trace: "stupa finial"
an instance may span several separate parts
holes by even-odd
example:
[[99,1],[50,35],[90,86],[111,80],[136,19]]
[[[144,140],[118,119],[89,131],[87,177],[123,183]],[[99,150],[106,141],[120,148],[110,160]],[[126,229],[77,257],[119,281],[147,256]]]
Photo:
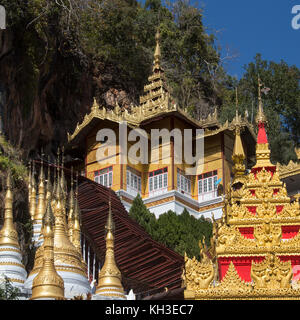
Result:
[[258,110],[256,118],[257,125],[259,123],[266,123],[266,118],[264,114],[263,108],[262,95],[261,97],[262,86],[263,86],[262,82],[260,78],[260,76],[258,76]]
[[5,197],[4,218],[4,223],[2,228],[0,232],[0,245],[11,245],[16,247],[19,248],[18,237],[18,235],[15,227],[13,221],[13,203],[12,182],[11,172],[9,169],[8,172],[6,182],[6,193]]
[[161,64],[160,66],[161,60],[161,54],[160,43],[160,39],[161,39],[159,30],[158,28],[155,36],[156,44],[156,46],[154,56],[154,62],[153,71],[162,71]]

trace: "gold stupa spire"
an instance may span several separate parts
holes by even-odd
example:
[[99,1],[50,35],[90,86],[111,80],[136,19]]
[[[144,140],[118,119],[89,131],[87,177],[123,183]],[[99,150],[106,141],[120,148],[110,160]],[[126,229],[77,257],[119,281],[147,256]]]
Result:
[[106,227],[106,253],[105,260],[104,264],[99,273],[99,281],[96,290],[96,294],[108,296],[115,296],[124,298],[124,290],[121,281],[121,273],[117,266],[115,261],[114,250],[114,226],[111,207],[111,201],[109,198],[109,210],[107,222]]
[[29,164],[28,179],[28,201],[29,205],[31,201],[32,183],[32,173],[31,175],[32,169],[32,161],[30,161]]
[[54,210],[56,198],[57,182],[57,175],[56,177],[57,170],[57,166],[58,164],[56,158],[54,161],[54,168],[53,179],[52,198],[51,205],[53,210]]
[[232,159],[234,163],[233,172],[235,178],[243,176],[245,171],[245,164],[244,166],[245,155],[243,146],[240,134],[241,134],[241,123],[240,118],[238,112],[238,92],[236,87],[236,107],[235,126],[235,139],[233,151]]
[[[49,200],[51,204],[52,194],[52,185],[51,181],[50,164],[50,156],[48,156],[48,170],[47,177],[46,192],[46,196],[45,203],[47,203],[48,205]],[[43,239],[43,232],[41,232],[39,237],[39,241],[42,241]]]
[[266,123],[266,118],[264,114],[263,108],[263,104],[261,95],[262,87],[263,85],[261,80],[259,76],[258,77],[258,111],[256,116],[256,120],[257,124],[260,123]]
[[46,207],[45,198],[45,180],[43,164],[43,155],[44,157],[43,150],[42,149],[41,158],[41,166],[39,179],[38,194],[38,202],[36,210],[35,218],[33,219],[38,220],[40,220],[41,221],[45,212]]
[[76,184],[76,196],[74,199],[74,208],[73,217],[72,236],[72,241],[75,247],[80,254],[81,256],[81,214],[78,201],[78,173],[77,171]]
[[60,182],[62,191],[63,199],[64,208],[66,207],[67,197],[67,185],[64,172],[64,148],[62,148],[62,152],[61,167],[61,173]]
[[18,235],[18,234],[14,225],[13,220],[13,203],[12,182],[11,173],[9,169],[7,176],[6,185],[5,205],[4,206],[4,223],[2,228],[0,232],[0,245],[11,245],[16,247],[19,248]]
[[47,204],[50,199],[51,201],[52,195],[53,190],[51,180],[50,163],[50,156],[48,156],[48,172],[47,177],[46,194],[46,202]]
[[36,198],[37,194],[36,190],[35,171],[35,165],[34,161],[32,165],[31,180],[31,189],[30,196],[29,209],[30,215],[32,220],[34,220],[35,215],[36,211],[37,204],[36,203]]
[[54,217],[51,206],[51,199],[49,199],[47,204],[47,208],[43,218],[42,229],[44,239],[43,248],[43,264],[37,276],[34,278],[32,288],[32,300],[39,299],[64,299],[64,282],[57,272],[55,268],[54,261]]
[[270,167],[274,167],[274,166],[270,161],[270,152],[268,140],[266,132],[266,128],[267,122],[263,109],[263,104],[261,94],[263,84],[262,83],[260,77],[258,77],[258,110],[256,118],[258,129],[256,149],[256,165],[251,169],[255,171],[258,169],[256,168]]
[[154,73],[156,71],[162,70],[160,63],[161,61],[161,57],[160,40],[160,34],[159,29],[158,29],[155,36],[156,44],[156,46],[154,56],[154,62],[153,69]]
[[54,233],[55,241],[59,242],[59,247],[65,247],[72,246],[69,239],[67,235],[66,224],[66,214],[65,216],[66,211],[64,205],[63,195],[60,180],[59,167],[57,167],[57,173],[56,182],[57,184],[55,198],[56,198],[54,211],[55,219],[55,224]]
[[68,234],[71,241],[73,242],[72,236],[73,236],[74,215],[74,204],[75,206],[74,199],[73,181],[73,166],[71,169],[71,187],[69,195],[69,204],[68,221]]

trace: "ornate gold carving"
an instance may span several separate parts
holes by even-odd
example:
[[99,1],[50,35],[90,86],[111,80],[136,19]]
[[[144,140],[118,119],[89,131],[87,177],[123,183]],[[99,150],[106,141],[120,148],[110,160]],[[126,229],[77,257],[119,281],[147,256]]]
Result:
[[183,275],[182,274],[183,283],[187,290],[207,289],[214,278],[214,267],[212,261],[207,258],[200,262],[197,261],[195,257],[193,259],[189,259],[185,253],[185,269]]
[[300,163],[293,162],[292,160],[287,164],[289,165],[282,165],[278,163],[277,162],[277,166],[279,173],[281,179],[282,179],[299,174],[300,172]]
[[291,261],[282,262],[274,253],[271,253],[266,256],[265,260],[259,263],[252,262],[251,273],[251,277],[254,281],[255,285],[253,286],[256,288],[276,289],[280,288],[289,289],[291,288],[291,280],[293,275],[292,270]]
[[254,229],[254,236],[258,246],[262,247],[263,246],[269,248],[273,246],[277,246],[281,244],[280,243],[282,235],[282,230],[280,225],[275,225],[270,223],[270,220],[266,220],[264,224],[261,226],[256,226]]

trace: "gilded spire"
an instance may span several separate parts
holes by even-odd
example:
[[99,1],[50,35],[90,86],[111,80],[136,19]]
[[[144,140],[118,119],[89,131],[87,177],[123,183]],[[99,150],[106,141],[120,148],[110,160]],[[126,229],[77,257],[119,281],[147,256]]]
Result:
[[57,186],[55,198],[56,197],[54,212],[55,220],[54,235],[55,247],[62,248],[66,250],[75,251],[75,248],[71,242],[68,236],[67,230],[66,215],[66,209],[65,209],[63,197],[60,181],[59,168],[57,168]]
[[37,276],[34,278],[32,288],[32,300],[41,299],[64,299],[64,282],[57,272],[55,268],[54,261],[54,217],[51,206],[51,200],[49,199],[47,203],[47,208],[43,218],[42,227],[44,240],[43,249],[43,264]]
[[106,253],[104,265],[100,271],[99,276],[99,281],[98,285],[96,289],[96,294],[110,296],[115,296],[124,298],[124,290],[121,281],[121,273],[116,264],[114,254],[114,226],[111,207],[111,201],[109,198],[109,210],[107,222],[106,227]]
[[264,114],[263,108],[263,104],[261,95],[262,87],[263,85],[259,76],[258,77],[258,110],[256,118],[257,125],[259,123],[266,123],[266,118]]
[[32,165],[31,180],[31,192],[29,205],[29,209],[30,215],[32,220],[34,220],[37,205],[36,204],[36,197],[37,193],[35,177],[35,164],[34,161]]
[[241,132],[241,123],[240,118],[238,112],[238,92],[236,87],[236,107],[235,126],[235,141],[233,151],[232,159],[234,163],[233,172],[235,176],[235,178],[239,176],[240,177],[244,175],[245,169],[244,161],[245,159],[245,155],[243,146],[240,134]]
[[76,186],[76,197],[74,200],[74,209],[72,233],[72,240],[75,247],[81,255],[81,241],[80,243],[81,237],[81,214],[78,201],[78,173],[77,171]]
[[153,71],[162,71],[161,64],[160,66],[161,58],[160,40],[160,34],[159,29],[158,29],[155,36],[156,44],[156,46],[154,56],[154,62]]
[[61,185],[62,193],[63,197],[64,205],[66,205],[67,197],[67,185],[64,172],[64,149],[63,147],[62,152],[61,173],[60,183]]
[[45,212],[46,207],[45,198],[45,180],[43,164],[43,157],[44,155],[42,150],[41,159],[41,166],[39,179],[38,194],[38,202],[36,211],[35,220],[42,220],[43,216]]
[[12,172],[8,171],[6,183],[6,193],[5,197],[4,216],[4,223],[2,228],[0,232],[0,245],[11,245],[16,247],[19,248],[18,238],[18,234],[14,225],[13,220],[13,203],[12,182],[11,173]]
[[32,173],[31,175],[32,169],[32,161],[30,161],[29,164],[28,180],[28,203],[32,202],[31,201],[32,184]]
[[74,216],[74,204],[75,206],[74,199],[73,181],[73,166],[71,169],[71,187],[69,195],[69,204],[68,221],[68,232],[70,240],[73,242],[72,236],[73,234]]
[[50,198],[51,201],[52,195],[52,191],[53,193],[51,180],[50,163],[50,156],[48,156],[48,171],[47,178],[46,195],[46,202],[47,204]]
[[155,36],[156,44],[154,55],[153,70],[153,74],[148,78],[149,84],[145,85],[144,88],[145,95],[140,96],[140,102],[141,106],[160,105],[164,102],[168,102],[169,97],[168,90],[165,79],[163,67],[162,69],[161,64],[161,60],[160,37],[160,33],[158,29]]
[[262,85],[263,85],[260,78],[258,76],[258,110],[256,118],[256,120],[258,127],[257,141],[256,150],[256,165],[252,168],[252,172],[257,170],[257,168],[270,167],[274,167],[274,166],[270,161],[270,152],[267,135],[266,134],[266,122],[267,124],[266,118],[263,111],[263,106],[261,94],[262,89]]

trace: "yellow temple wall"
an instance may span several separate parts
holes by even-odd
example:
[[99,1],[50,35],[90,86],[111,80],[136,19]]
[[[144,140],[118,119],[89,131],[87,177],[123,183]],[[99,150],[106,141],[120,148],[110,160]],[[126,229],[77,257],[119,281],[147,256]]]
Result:
[[[162,150],[163,146],[161,144],[154,154],[154,159],[158,159],[158,163],[151,163],[151,140],[148,140],[148,154],[149,164],[132,164],[128,158],[128,164],[121,165],[119,151],[119,128],[117,124],[111,122],[105,121],[105,125],[114,130],[117,138],[116,154],[109,158],[104,159],[110,163],[113,162],[116,164],[101,163],[97,162],[96,157],[97,150],[102,144],[96,141],[96,135],[100,127],[96,128],[92,131],[86,139],[87,152],[86,161],[86,173],[88,178],[94,181],[94,172],[112,165],[113,167],[113,184],[112,189],[116,191],[122,189],[126,190],[126,171],[127,165],[141,173],[141,179],[142,197],[145,198],[149,196],[149,187],[148,180],[149,172],[166,167],[168,168],[168,191],[172,190],[172,185],[174,184],[174,189],[177,189],[177,167],[185,172],[188,166],[184,163],[180,164],[174,164],[174,182],[173,181],[172,142],[165,145],[170,151],[169,155],[166,159],[162,159]],[[222,185],[224,181],[223,173],[227,184],[230,180],[230,176],[232,164],[231,158],[234,140],[230,135],[224,133],[224,160],[222,157],[222,133],[216,135],[205,137],[204,152],[204,162],[203,173],[218,170],[218,178],[222,179]],[[160,129],[165,128],[169,130],[173,128],[178,128],[182,131],[190,128],[188,124],[180,119],[169,117],[146,125],[143,129],[146,130],[150,137],[151,133],[151,129]],[[197,176],[191,176],[191,197],[196,200],[198,199],[198,180]],[[136,143],[135,141],[131,142],[128,141],[128,151],[132,145]],[[104,123],[101,128],[105,128]]]

